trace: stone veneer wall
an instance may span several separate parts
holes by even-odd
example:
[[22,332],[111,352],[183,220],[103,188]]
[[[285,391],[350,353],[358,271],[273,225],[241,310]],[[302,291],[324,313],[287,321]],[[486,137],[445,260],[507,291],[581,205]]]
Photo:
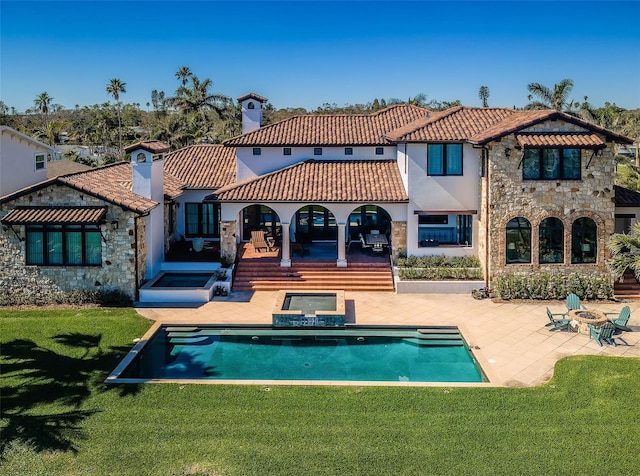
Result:
[[[101,226],[102,236],[102,266],[73,266],[69,267],[49,266],[25,266],[25,242],[18,239],[10,229],[6,231],[0,227],[0,292],[10,292],[12,288],[28,286],[38,288],[38,292],[49,294],[59,291],[109,289],[117,289],[134,298],[136,290],[135,269],[135,242],[133,238],[134,220],[133,214],[109,204],[107,214],[107,223]],[[4,216],[16,206],[39,206],[56,205],[79,206],[105,206],[105,202],[69,188],[56,185],[52,185],[0,206],[0,217]],[[25,226],[13,226],[20,238],[25,239]],[[119,225],[117,230],[112,230],[111,220],[117,220]]]
[[[614,231],[615,198],[613,189],[615,170],[613,144],[609,144],[592,159],[593,150],[583,150],[581,158],[581,180],[522,180],[522,151],[516,148],[516,140],[513,135],[491,145],[489,156],[489,188],[483,188],[482,205],[486,203],[486,193],[489,192],[489,238],[487,251],[489,258],[489,276],[493,277],[502,272],[517,272],[550,271],[589,273],[607,272],[605,261],[608,255],[605,244],[607,239]],[[597,261],[593,264],[571,264],[571,237],[572,223],[580,217],[589,217],[595,221],[598,232]],[[519,216],[528,219],[531,224],[532,255],[530,264],[506,264],[506,225],[509,220]],[[564,226],[564,263],[539,264],[538,244],[540,222],[547,217],[555,217],[561,220]],[[577,126],[559,121],[552,121],[530,128],[527,132],[539,131],[550,132],[575,132],[585,130]],[[505,147],[511,148],[511,155],[508,159],[504,154]],[[481,223],[480,234],[482,238],[483,227]],[[592,163],[586,168],[590,159]]]
[[236,229],[237,225],[235,221],[220,221],[220,247],[221,259],[223,258],[227,259],[231,263],[235,262],[237,252]]
[[391,233],[392,255],[392,260],[395,262],[401,253],[406,255],[407,249],[407,223],[405,222],[393,221],[391,224]]

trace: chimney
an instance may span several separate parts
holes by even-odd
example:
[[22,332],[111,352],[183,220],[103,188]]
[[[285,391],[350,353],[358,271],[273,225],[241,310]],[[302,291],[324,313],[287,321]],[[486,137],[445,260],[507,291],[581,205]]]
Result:
[[237,98],[238,102],[240,102],[242,107],[242,132],[243,134],[257,130],[262,126],[262,107],[263,103],[267,102],[267,99],[254,93],[250,93]]

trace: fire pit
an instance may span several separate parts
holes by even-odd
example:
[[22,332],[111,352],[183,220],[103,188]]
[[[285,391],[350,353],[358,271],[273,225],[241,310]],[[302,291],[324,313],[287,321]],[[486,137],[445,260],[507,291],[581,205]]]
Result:
[[574,331],[584,334],[589,334],[589,324],[596,328],[598,328],[607,322],[607,318],[603,312],[592,310],[572,310],[568,312],[571,320],[570,324]]

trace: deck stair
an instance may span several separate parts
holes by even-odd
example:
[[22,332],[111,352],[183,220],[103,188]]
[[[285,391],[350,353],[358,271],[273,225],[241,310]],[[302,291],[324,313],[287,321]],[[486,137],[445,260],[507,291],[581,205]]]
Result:
[[614,295],[617,297],[640,297],[640,284],[636,279],[632,271],[627,269],[624,274],[623,278],[623,282],[614,281]]
[[394,283],[391,267],[388,262],[349,262],[347,268],[337,268],[335,261],[293,260],[291,268],[281,268],[279,258],[265,258],[261,259],[239,260],[236,269],[232,291],[248,291],[294,289],[337,289],[351,291],[394,291]]

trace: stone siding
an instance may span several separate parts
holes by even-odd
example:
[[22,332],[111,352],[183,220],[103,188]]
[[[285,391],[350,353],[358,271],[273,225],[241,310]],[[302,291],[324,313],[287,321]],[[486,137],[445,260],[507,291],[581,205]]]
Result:
[[[523,180],[522,159],[523,151],[517,148],[516,137],[512,135],[489,146],[488,185],[482,187],[481,208],[488,202],[488,210],[482,210],[481,216],[488,219],[489,238],[487,251],[480,248],[480,258],[488,256],[489,276],[493,277],[502,272],[521,272],[544,271],[577,272],[582,274],[606,272],[606,241],[614,231],[615,198],[613,189],[615,168],[613,144],[609,143],[606,148],[595,155],[593,150],[581,150],[581,180]],[[583,216],[593,219],[597,227],[597,258],[594,264],[571,264],[572,243],[571,234],[573,221]],[[539,225],[543,219],[556,216],[564,225],[564,263],[538,264]],[[506,264],[506,224],[515,217],[525,217],[531,224],[531,264]],[[583,132],[583,128],[561,121],[551,121],[522,132]],[[479,230],[479,243],[483,242],[483,224],[481,219]],[[511,148],[510,158],[504,155],[505,148]]]
[[[25,261],[25,236],[25,226],[13,226],[20,239],[9,229],[0,228],[0,292],[9,292],[28,283],[31,288],[38,288],[39,293],[79,290],[118,290],[134,298],[136,293],[135,264],[134,215],[94,197],[83,194],[70,188],[57,185],[51,185],[0,206],[0,218],[17,206],[46,206],[50,205],[71,206],[107,206],[106,224],[101,226],[102,244],[102,266],[26,266]],[[118,228],[114,231],[111,221],[118,221]]]
[[237,251],[236,229],[237,223],[234,221],[221,221],[220,226],[220,249],[221,259],[225,259],[231,263],[235,262]]
[[407,223],[405,222],[393,221],[391,224],[391,230],[392,260],[395,262],[400,255],[402,254],[406,255],[407,249]]

